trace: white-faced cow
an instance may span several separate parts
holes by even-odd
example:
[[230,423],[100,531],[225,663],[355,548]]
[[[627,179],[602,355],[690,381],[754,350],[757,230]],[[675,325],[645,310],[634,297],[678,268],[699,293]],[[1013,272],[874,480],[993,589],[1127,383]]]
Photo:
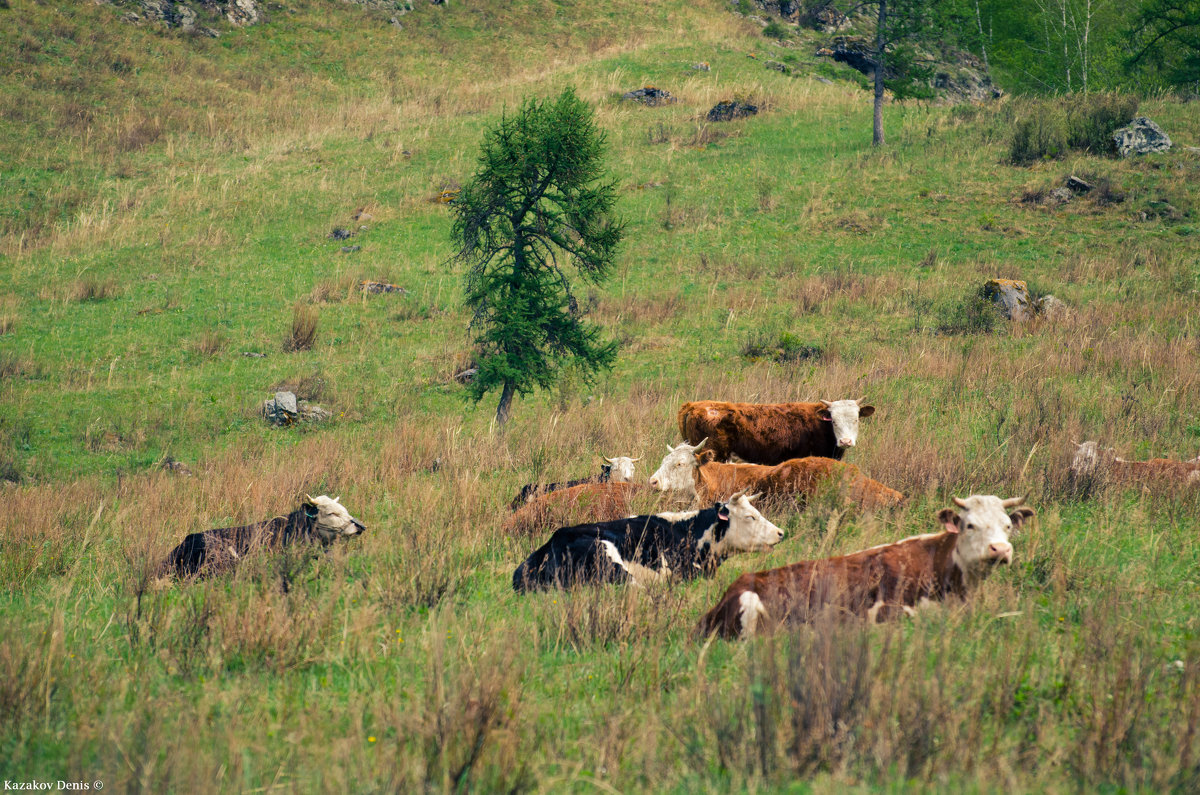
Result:
[[1200,457],[1187,461],[1160,458],[1143,461],[1131,461],[1119,457],[1113,447],[1103,448],[1094,440],[1076,443],[1076,450],[1069,472],[1074,479],[1092,478],[1119,483],[1135,483],[1151,487],[1169,487],[1173,485],[1200,485]]
[[873,406],[862,404],[864,398],[853,400],[761,404],[702,401],[684,403],[678,414],[679,431],[685,441],[695,445],[706,437],[717,461],[727,461],[735,454],[746,462],[769,465],[777,464],[789,459],[813,456],[842,459],[845,449],[855,446],[858,437],[859,419],[871,416],[875,410]]
[[635,463],[642,458],[619,457],[603,459],[608,463],[601,465],[600,474],[559,483],[542,484],[538,483],[524,485],[510,504],[510,509],[515,511],[535,497],[555,491],[589,483],[629,483],[635,478]]
[[803,501],[815,495],[823,488],[840,488],[849,500],[865,508],[882,508],[895,506],[904,499],[901,493],[863,475],[856,466],[827,458],[814,456],[788,460],[776,465],[734,464],[714,461],[711,451],[699,449],[706,443],[702,440],[700,444],[692,445],[684,442],[669,450],[660,467],[651,477],[649,483],[652,488],[686,498],[695,498],[704,503],[724,498],[737,491],[756,491],[771,497],[792,497]]
[[762,516],[745,494],[736,496],[705,510],[637,516],[614,521],[584,524],[558,529],[545,544],[529,556],[514,572],[513,587],[518,592],[588,583],[631,582],[641,584],[649,580],[674,577],[688,579],[701,575],[710,576],[725,558],[735,553],[765,550],[781,540],[783,531]]
[[340,504],[340,499],[322,495],[314,498],[306,495],[301,507],[288,515],[249,525],[215,529],[188,535],[167,557],[159,567],[158,577],[205,575],[231,568],[244,556],[259,549],[275,549],[292,544],[316,542],[326,547],[337,539],[361,535],[366,528]]
[[1034,516],[1032,508],[1022,507],[1024,498],[1002,499],[995,496],[974,495],[964,499],[954,498],[955,508],[944,508],[936,516],[944,528],[943,532],[915,536],[848,555],[821,560],[804,561],[777,569],[745,574],[733,582],[715,607],[701,619],[698,630],[704,636],[715,634],[728,639],[743,638],[787,624],[805,623],[826,607],[876,623],[900,614],[912,615],[923,602],[941,600],[949,596],[963,598],[999,564],[1011,564],[1013,549],[1009,539],[1011,531]]

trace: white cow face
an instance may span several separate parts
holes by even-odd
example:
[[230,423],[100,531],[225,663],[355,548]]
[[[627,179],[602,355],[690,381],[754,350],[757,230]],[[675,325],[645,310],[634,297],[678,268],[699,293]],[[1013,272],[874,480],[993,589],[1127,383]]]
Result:
[[695,496],[695,473],[700,464],[695,453],[706,443],[706,439],[693,446],[685,441],[673,448],[668,444],[668,452],[657,471],[650,477],[649,486],[663,492],[672,492],[682,496]]
[[610,468],[609,475],[610,481],[616,483],[625,483],[633,481],[635,474],[635,462],[640,461],[642,457],[636,458],[621,456],[613,458],[605,458]]
[[860,417],[864,418],[872,415],[875,409],[872,405],[859,405],[864,398],[856,400],[850,399],[830,402],[825,400],[819,401],[824,407],[817,412],[822,419],[832,423],[834,435],[839,448],[847,448],[854,447],[857,440]]
[[718,520],[728,520],[728,525],[723,534],[713,533],[720,536],[712,539],[712,552],[719,558],[738,552],[765,551],[780,541],[783,536],[783,531],[764,517],[750,502],[759,495],[747,496],[741,492],[718,506]]
[[1011,563],[1013,551],[1009,538],[1011,532],[1036,514],[1032,508],[1022,506],[1024,499],[1020,497],[1003,500],[997,496],[985,495],[972,495],[965,499],[952,498],[957,508],[943,508],[937,515],[945,530],[959,535],[954,552],[954,560],[969,579],[980,579],[988,574],[994,565]]
[[1075,455],[1069,471],[1077,477],[1089,476],[1094,474],[1103,466],[1107,466],[1116,460],[1116,453],[1114,448],[1100,448],[1096,441],[1087,441],[1077,444]]
[[308,517],[314,519],[314,531],[321,540],[327,543],[339,537],[352,536],[365,532],[365,526],[351,515],[340,503],[340,498],[330,498],[324,495],[313,497],[306,495],[302,509]]

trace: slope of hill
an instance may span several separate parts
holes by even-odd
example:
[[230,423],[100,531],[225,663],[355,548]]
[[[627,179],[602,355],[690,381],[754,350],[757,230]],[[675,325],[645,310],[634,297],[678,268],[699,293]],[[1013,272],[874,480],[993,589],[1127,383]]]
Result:
[[[906,788],[1191,790],[1200,775],[1196,491],[1078,490],[1065,476],[1073,439],[1098,438],[1130,457],[1200,454],[1195,322],[1200,305],[1195,187],[1200,157],[1184,149],[1130,162],[1080,155],[1018,169],[1003,162],[1018,104],[887,107],[888,148],[870,149],[870,103],[854,78],[826,84],[807,46],[777,46],[719,2],[418,3],[398,30],[381,10],[309,1],[269,8],[269,23],[205,38],[120,22],[121,7],[8,1],[0,37],[0,476],[13,481],[0,527],[0,751],[6,779],[101,779],[118,788],[668,790]],[[829,502],[774,518],[789,534],[771,554],[732,562],[711,581],[645,590],[602,589],[516,598],[507,586],[512,568],[540,541],[498,537],[499,515],[520,484],[588,473],[597,454],[655,456],[676,437],[673,413],[684,399],[783,400],[865,394],[877,407],[851,460],[911,499],[895,514],[844,516]],[[569,84],[597,107],[630,229],[614,279],[588,296],[589,312],[623,343],[617,369],[591,388],[575,381],[518,402],[506,435],[491,432],[492,405],[464,404],[452,377],[470,358],[458,275],[447,266],[449,213],[434,197],[470,177],[481,133],[504,109]],[[952,494],[1029,492],[1040,523],[1016,540],[1016,566],[997,574],[974,602],[873,632],[841,624],[743,646],[694,643],[690,628],[737,572],[924,533]],[[366,537],[321,559],[258,560],[230,579],[145,592],[145,572],[186,532],[285,513],[302,493],[338,495],[370,527]],[[985,278],[1020,278],[1073,307],[1070,317],[1013,327],[964,309]],[[335,412],[321,427],[271,430],[256,415],[258,403],[285,385]],[[1141,105],[1181,145],[1200,141],[1200,120],[1188,104],[1157,97]],[[297,305],[319,309],[316,346],[289,354],[281,345]],[[1035,200],[1073,173],[1101,186],[1093,195],[1054,207]],[[715,101],[750,97],[764,112],[736,123],[704,121]],[[660,109],[620,102],[620,93],[651,83],[680,98]],[[359,279],[399,283],[408,294],[362,296]],[[192,479],[160,469],[166,458],[187,462]]]

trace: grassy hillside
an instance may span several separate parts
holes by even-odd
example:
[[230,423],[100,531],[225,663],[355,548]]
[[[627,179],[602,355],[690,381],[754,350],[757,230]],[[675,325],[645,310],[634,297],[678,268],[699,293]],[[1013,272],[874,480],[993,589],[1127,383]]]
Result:
[[[1184,149],[1129,162],[1079,155],[1022,169],[1004,163],[1017,102],[986,107],[888,106],[888,148],[871,150],[869,102],[852,73],[828,85],[808,43],[780,48],[718,2],[422,4],[396,30],[379,11],[305,1],[271,10],[268,24],[199,38],[118,22],[123,9],[86,3],[59,8],[11,0],[0,28],[0,469],[6,506],[0,529],[0,772],[8,779],[94,780],[122,789],[665,790],[1194,790],[1200,782],[1197,493],[1073,489],[1065,476],[1074,440],[1097,438],[1131,458],[1200,454],[1198,154]],[[776,400],[863,395],[877,406],[849,460],[911,497],[896,513],[844,516],[830,502],[772,516],[789,534],[772,554],[731,561],[711,582],[515,598],[510,571],[541,539],[499,536],[505,506],[521,483],[593,471],[597,455],[646,454],[642,475],[653,471],[684,399]],[[451,376],[470,358],[459,276],[448,267],[450,212],[432,198],[470,176],[482,130],[528,95],[552,95],[569,83],[597,108],[630,229],[613,279],[586,297],[592,316],[623,343],[616,370],[593,387],[569,379],[553,392],[519,400],[504,436],[489,427],[495,403],[466,404]],[[746,646],[693,641],[692,626],[737,573],[924,533],[952,494],[1028,492],[1040,521],[1016,539],[1016,565],[995,575],[973,602],[886,628],[824,627]],[[324,559],[251,560],[235,577],[143,593],[146,571],[187,532],[286,513],[303,493],[339,495],[371,532]],[[1071,317],[1010,328],[962,310],[988,277],[1020,278],[1070,304]],[[335,412],[316,429],[267,429],[256,407],[283,384]],[[1140,107],[1183,146],[1200,142],[1194,105],[1153,97]],[[1111,189],[1053,208],[1029,201],[1074,173]],[[314,349],[286,354],[282,344],[297,305],[319,308]],[[706,109],[737,95],[765,108],[747,121],[707,124]],[[654,110],[618,101],[620,93],[648,83],[670,90],[680,102]],[[364,277],[402,284],[408,295],[362,296],[354,287]],[[785,362],[742,354],[756,346],[818,353]],[[195,478],[161,470],[165,458],[185,461]],[[789,60],[793,76],[764,68],[766,59]],[[331,229],[362,227],[350,241],[330,240]]]

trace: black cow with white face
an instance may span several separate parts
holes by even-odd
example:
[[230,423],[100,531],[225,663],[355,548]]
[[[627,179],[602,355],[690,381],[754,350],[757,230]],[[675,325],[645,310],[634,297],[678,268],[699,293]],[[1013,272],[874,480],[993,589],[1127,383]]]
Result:
[[514,572],[513,587],[516,592],[567,587],[576,583],[641,583],[676,576],[688,579],[700,575],[711,575],[725,558],[735,553],[766,550],[783,537],[783,531],[765,518],[749,501],[754,498],[739,494],[706,510],[638,516],[615,521],[592,523],[560,528]]
[[287,515],[245,526],[215,529],[188,535],[167,557],[160,565],[157,576],[161,578],[202,576],[230,569],[244,556],[259,549],[276,549],[292,544],[316,542],[326,547],[337,539],[360,535],[366,528],[340,504],[340,499],[323,495],[315,497],[306,496],[301,508]]

